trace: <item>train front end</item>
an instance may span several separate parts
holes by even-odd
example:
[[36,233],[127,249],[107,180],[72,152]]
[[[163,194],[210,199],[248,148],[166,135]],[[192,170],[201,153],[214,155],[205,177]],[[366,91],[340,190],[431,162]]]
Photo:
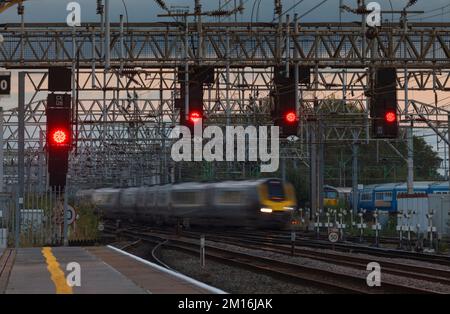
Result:
[[261,224],[265,227],[288,228],[292,225],[295,211],[297,208],[297,201],[294,188],[292,184],[284,182],[278,179],[270,179],[259,185],[259,213]]

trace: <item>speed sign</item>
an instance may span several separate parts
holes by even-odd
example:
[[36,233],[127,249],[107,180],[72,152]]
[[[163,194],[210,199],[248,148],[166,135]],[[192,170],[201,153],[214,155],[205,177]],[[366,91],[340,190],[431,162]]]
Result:
[[11,77],[10,73],[4,74],[0,73],[0,95],[10,95],[11,85]]
[[338,242],[339,238],[339,234],[336,232],[330,232],[328,238],[330,242],[334,243]]
[[68,225],[73,224],[76,219],[76,212],[74,208],[72,206],[68,205],[67,208],[67,221]]

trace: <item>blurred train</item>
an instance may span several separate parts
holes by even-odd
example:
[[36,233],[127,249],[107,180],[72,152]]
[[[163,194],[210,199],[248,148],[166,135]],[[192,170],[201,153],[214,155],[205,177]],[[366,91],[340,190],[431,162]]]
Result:
[[214,183],[185,183],[146,187],[119,189],[80,190],[77,195],[78,200],[92,202],[102,216],[109,219],[160,224],[174,224],[180,222],[191,225],[214,226],[229,227],[227,226],[271,227],[282,228],[290,225],[293,214],[297,207],[297,202],[293,185],[277,179],[262,179],[249,181],[230,181]]
[[[373,211],[376,209],[389,212],[397,212],[397,195],[407,193],[407,183],[390,183],[388,184],[368,185],[359,191],[359,208],[368,210],[369,211]],[[449,182],[414,182],[414,193],[437,194],[449,194]]]

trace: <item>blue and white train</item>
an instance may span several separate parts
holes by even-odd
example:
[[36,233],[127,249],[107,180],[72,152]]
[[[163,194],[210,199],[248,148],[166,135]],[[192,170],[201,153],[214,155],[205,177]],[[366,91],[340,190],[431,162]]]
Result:
[[[364,209],[368,211],[373,211],[376,209],[389,212],[397,212],[397,196],[407,192],[407,187],[406,183],[390,183],[388,184],[383,184],[369,185],[360,190],[359,191],[359,209]],[[425,194],[449,194],[449,181],[445,182],[414,182],[414,193]]]

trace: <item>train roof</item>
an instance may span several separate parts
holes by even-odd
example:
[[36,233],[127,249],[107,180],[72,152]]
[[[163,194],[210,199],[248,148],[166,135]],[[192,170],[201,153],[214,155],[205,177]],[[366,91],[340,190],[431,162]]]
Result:
[[[388,183],[384,184],[376,184],[364,186],[362,190],[360,191],[369,190],[382,191],[387,190],[402,189],[402,190],[407,188],[407,183]],[[414,189],[442,188],[441,187],[444,189],[449,187],[449,183],[447,182],[424,181],[417,181],[415,182],[414,183]]]
[[348,187],[336,187],[328,185],[325,185],[324,188],[324,190],[327,189],[338,192],[339,193],[351,193],[353,189]]
[[198,189],[202,189],[210,185],[209,183],[191,182],[185,182],[187,183],[183,183],[171,185],[173,191],[174,190],[181,190]]
[[96,192],[109,193],[111,193],[115,192],[120,191],[120,189],[112,188],[103,188],[94,190]]
[[447,181],[443,181],[445,182],[436,182],[430,186],[431,188],[436,189],[449,190],[450,186],[450,183]]
[[389,190],[393,190],[397,188],[403,184],[401,183],[390,183],[386,184],[376,185],[374,188],[375,191]]
[[[434,182],[425,181],[421,182],[420,181],[418,182],[414,182],[414,189],[428,189]],[[397,186],[397,189],[407,189],[407,183],[400,184],[402,185]]]
[[235,181],[226,181],[218,182],[214,184],[215,187],[226,188],[232,187],[247,186],[256,186],[267,182],[268,181],[272,180],[281,181],[280,179],[276,178],[264,178],[262,179],[249,180]]
[[116,188],[106,188],[83,190],[78,192],[101,192],[105,193],[117,192],[123,190],[137,190],[142,188],[149,189],[157,189],[162,190],[171,189],[175,190],[180,189],[193,189],[202,188],[213,185],[214,186],[223,188],[228,187],[251,186],[256,186],[271,180],[283,181],[278,178],[260,178],[262,179],[244,180],[233,180],[213,182],[183,182],[174,184],[156,185],[136,187]]
[[337,187],[336,190],[340,193],[351,193],[353,189],[352,188],[344,187]]

